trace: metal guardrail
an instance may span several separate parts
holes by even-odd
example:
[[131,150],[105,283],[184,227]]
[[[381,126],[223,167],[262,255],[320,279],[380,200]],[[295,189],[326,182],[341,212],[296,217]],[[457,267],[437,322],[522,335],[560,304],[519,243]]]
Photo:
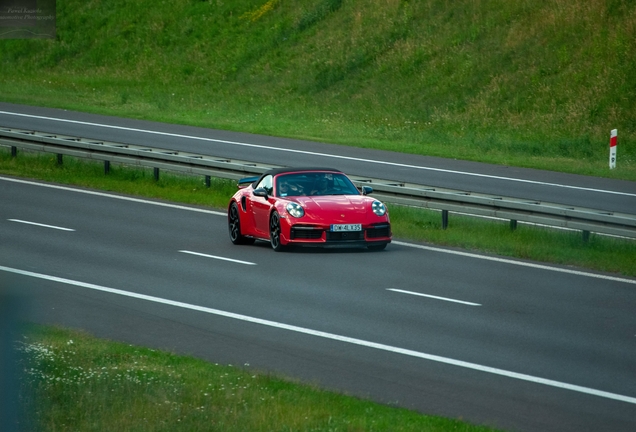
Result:
[[[581,230],[585,239],[593,232],[636,238],[636,215],[569,206],[554,203],[475,193],[401,182],[357,176],[350,176],[357,186],[372,185],[375,196],[389,203],[441,210],[443,228],[447,227],[449,211],[474,215],[510,219],[513,230],[518,220],[522,221],[572,229]],[[128,165],[154,168],[155,177],[159,178],[159,170],[163,169],[196,175],[204,175],[209,186],[210,177],[215,177],[238,180],[249,175],[260,174],[270,169],[282,166],[156,148],[40,132],[0,127],[0,145],[9,146],[15,157],[18,148],[58,154],[58,162],[62,164],[62,154],[103,161],[106,174],[109,170],[111,161]]]

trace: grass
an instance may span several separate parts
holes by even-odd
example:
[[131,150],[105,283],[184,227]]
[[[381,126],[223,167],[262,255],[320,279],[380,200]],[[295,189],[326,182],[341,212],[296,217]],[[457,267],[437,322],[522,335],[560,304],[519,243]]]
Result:
[[[336,143],[354,146],[550,170],[636,181],[636,71],[633,60],[636,49],[636,3],[630,0],[514,1],[370,0],[362,3],[337,0],[175,0],[170,2],[109,0],[57,0],[56,39],[0,39],[0,101]],[[31,362],[46,375],[32,376],[35,396],[26,395],[39,430],[103,430],[105,424],[121,430],[174,430],[180,423],[185,430],[229,430],[242,422],[255,425],[252,430],[426,430],[421,416],[330,394],[308,390],[263,375],[256,378],[233,369],[218,369],[208,381],[214,391],[196,385],[209,365],[147,350],[103,342],[59,329],[35,330],[24,345],[34,356]],[[506,223],[451,215],[449,228],[443,231],[438,213],[394,206],[390,209],[396,238],[636,276],[636,242],[593,235],[584,243],[580,234],[522,226],[512,233]],[[0,173],[222,209],[234,186],[218,180],[207,190],[200,179],[163,174],[157,183],[148,171],[116,167],[105,177],[101,166],[66,158],[60,168],[52,156],[19,156],[16,160],[0,150]],[[608,170],[609,130],[619,130],[618,169]],[[464,424],[442,422],[437,430],[474,430]],[[246,394],[258,386],[258,396]],[[189,423],[202,418],[206,425]],[[249,381],[251,389],[239,387]]]
[[472,432],[494,430],[460,421],[430,416],[316,388],[267,374],[248,370],[249,364],[238,367],[214,364],[198,359],[95,338],[86,333],[57,327],[30,326],[17,343],[21,372],[17,392],[21,402],[20,431],[218,431],[222,432],[267,431],[459,431]]
[[[393,233],[396,239],[453,247],[511,257],[585,268],[628,276],[636,276],[636,241],[609,237],[592,233],[588,241],[584,241],[580,232],[541,228],[520,224],[514,232],[510,230],[508,221],[489,220],[450,213],[449,228],[442,230],[440,213],[429,210],[397,206],[390,206]],[[9,149],[0,149],[0,174],[34,178],[51,182],[68,184],[132,195],[209,207],[224,211],[231,196],[236,190],[235,182],[212,178],[211,188],[206,188],[203,177],[183,176],[162,171],[159,181],[155,181],[152,170],[113,165],[109,175],[103,175],[103,164],[66,157],[62,166],[58,165],[56,156],[20,152],[17,158],[12,158]]]
[[[363,147],[625,179],[636,181],[636,71],[632,60],[636,51],[636,3],[627,0],[515,1],[370,0],[361,4],[339,0],[303,0],[294,2],[254,0],[150,2],[58,0],[57,5],[57,39],[0,40],[0,97],[3,101],[232,130],[316,140]],[[616,170],[608,170],[609,132],[616,128],[619,132],[618,166]]]
[[516,230],[512,231],[508,221],[488,220],[467,216],[450,214],[448,230],[441,230],[441,216],[436,212],[417,209],[391,206],[391,218],[395,225],[394,236],[403,239],[509,257],[567,266],[572,266],[628,276],[636,276],[636,242],[632,240],[613,238],[592,233],[588,241],[583,240],[581,232],[560,230],[551,228],[519,224]]

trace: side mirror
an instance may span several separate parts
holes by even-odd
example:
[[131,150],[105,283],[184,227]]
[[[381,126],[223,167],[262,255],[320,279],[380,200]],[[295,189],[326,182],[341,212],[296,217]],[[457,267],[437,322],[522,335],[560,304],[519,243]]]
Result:
[[253,193],[254,196],[262,197],[266,199],[268,198],[268,193],[266,189],[261,187],[254,190]]
[[369,186],[362,186],[362,190],[361,190],[363,195],[368,195],[372,193],[373,192],[373,188]]

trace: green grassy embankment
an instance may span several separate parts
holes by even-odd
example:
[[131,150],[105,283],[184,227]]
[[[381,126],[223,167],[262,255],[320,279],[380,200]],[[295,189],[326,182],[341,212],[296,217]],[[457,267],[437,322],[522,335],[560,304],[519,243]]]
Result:
[[[0,100],[209,127],[317,140],[396,151],[636,180],[636,3],[627,0],[515,1],[370,0],[362,3],[340,0],[262,0],[94,1],[58,0],[56,40],[0,40]],[[608,170],[609,132],[619,129],[618,169]]]

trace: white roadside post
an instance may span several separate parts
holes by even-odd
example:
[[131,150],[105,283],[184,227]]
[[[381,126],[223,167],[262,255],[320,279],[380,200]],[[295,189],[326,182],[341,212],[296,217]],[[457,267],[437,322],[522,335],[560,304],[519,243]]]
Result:
[[617,129],[615,129],[611,131],[610,142],[610,154],[609,161],[610,169],[615,169],[616,167],[617,135]]

